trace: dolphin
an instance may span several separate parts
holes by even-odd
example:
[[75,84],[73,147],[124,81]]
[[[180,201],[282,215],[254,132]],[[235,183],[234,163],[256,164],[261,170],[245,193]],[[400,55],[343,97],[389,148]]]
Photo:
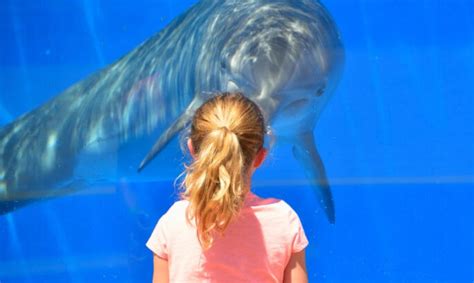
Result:
[[[344,50],[336,25],[325,7],[319,2],[311,0],[202,0],[194,5],[159,32],[114,63],[78,82],[38,108],[18,118],[0,130],[0,214],[4,214],[35,200],[64,195],[91,187],[105,180],[116,180],[124,176],[140,178],[146,170],[140,173],[169,142],[188,125],[195,110],[208,98],[218,91],[241,91],[259,105],[271,127],[277,142],[288,142],[293,145],[293,155],[303,167],[311,186],[314,190],[330,223],[335,223],[334,202],[323,165],[315,144],[313,131],[319,117],[335,89],[344,65]],[[127,161],[127,166],[118,166],[118,158]]]

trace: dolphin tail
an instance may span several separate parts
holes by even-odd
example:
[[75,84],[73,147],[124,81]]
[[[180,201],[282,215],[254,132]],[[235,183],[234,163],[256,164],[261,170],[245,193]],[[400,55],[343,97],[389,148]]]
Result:
[[310,132],[302,134],[297,140],[300,141],[293,146],[293,155],[303,167],[306,175],[310,181],[310,183],[320,200],[321,205],[325,212],[329,222],[334,225],[335,221],[335,211],[333,199],[329,184],[328,183],[324,166],[322,162],[319,154],[315,145],[313,134]]

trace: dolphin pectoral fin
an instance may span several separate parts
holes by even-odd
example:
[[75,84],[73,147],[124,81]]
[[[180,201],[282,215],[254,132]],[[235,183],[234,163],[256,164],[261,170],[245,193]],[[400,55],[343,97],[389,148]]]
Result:
[[153,160],[156,156],[178,132],[185,128],[186,126],[191,120],[197,108],[204,102],[215,94],[211,92],[202,92],[197,94],[183,113],[180,117],[171,124],[164,133],[160,135],[160,136],[151,149],[142,161],[138,168],[138,172],[142,171],[146,165]]
[[150,163],[156,156],[167,144],[174,136],[186,126],[191,117],[190,117],[186,112],[182,115],[168,127],[164,133],[160,135],[160,136],[151,149],[145,157],[140,164],[138,168],[138,172],[142,171],[146,165]]
[[293,146],[293,154],[296,159],[303,166],[305,173],[309,180],[310,184],[320,199],[320,203],[326,214],[330,223],[335,224],[335,212],[333,199],[329,184],[328,183],[324,166],[315,145],[313,134],[311,133],[305,133],[297,138],[298,143]]

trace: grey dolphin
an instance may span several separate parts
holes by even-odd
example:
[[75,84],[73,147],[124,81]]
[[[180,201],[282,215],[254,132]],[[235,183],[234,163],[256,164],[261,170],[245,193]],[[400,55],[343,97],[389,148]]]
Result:
[[[329,14],[321,3],[309,0],[204,0],[196,4],[161,31],[113,64],[72,86],[42,106],[24,115],[0,130],[0,213],[5,213],[34,199],[60,195],[85,188],[105,178],[113,179],[123,175],[138,176],[135,170],[107,170],[115,162],[113,153],[124,152],[124,148],[133,148],[136,153],[127,155],[129,161],[143,169],[189,121],[194,111],[214,91],[241,91],[258,103],[274,130],[276,140],[290,142],[296,159],[301,163],[331,224],[335,221],[334,206],[324,167],[315,145],[313,130],[320,114],[335,88],[343,66],[344,52],[337,28]],[[141,163],[142,158],[157,136],[158,139]]]

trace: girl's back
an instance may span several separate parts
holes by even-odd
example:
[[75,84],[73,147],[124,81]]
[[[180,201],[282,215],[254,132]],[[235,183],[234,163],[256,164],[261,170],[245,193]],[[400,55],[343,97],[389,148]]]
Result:
[[229,225],[223,235],[216,235],[215,242],[209,250],[203,251],[196,235],[196,227],[186,220],[186,212],[189,202],[185,200],[176,202],[160,220],[147,243],[148,247],[157,255],[165,259],[170,263],[169,276],[171,282],[282,282],[285,269],[292,254],[303,250],[308,243],[297,214],[293,210],[286,202],[275,199],[262,199],[252,193],[248,193],[240,214]]

